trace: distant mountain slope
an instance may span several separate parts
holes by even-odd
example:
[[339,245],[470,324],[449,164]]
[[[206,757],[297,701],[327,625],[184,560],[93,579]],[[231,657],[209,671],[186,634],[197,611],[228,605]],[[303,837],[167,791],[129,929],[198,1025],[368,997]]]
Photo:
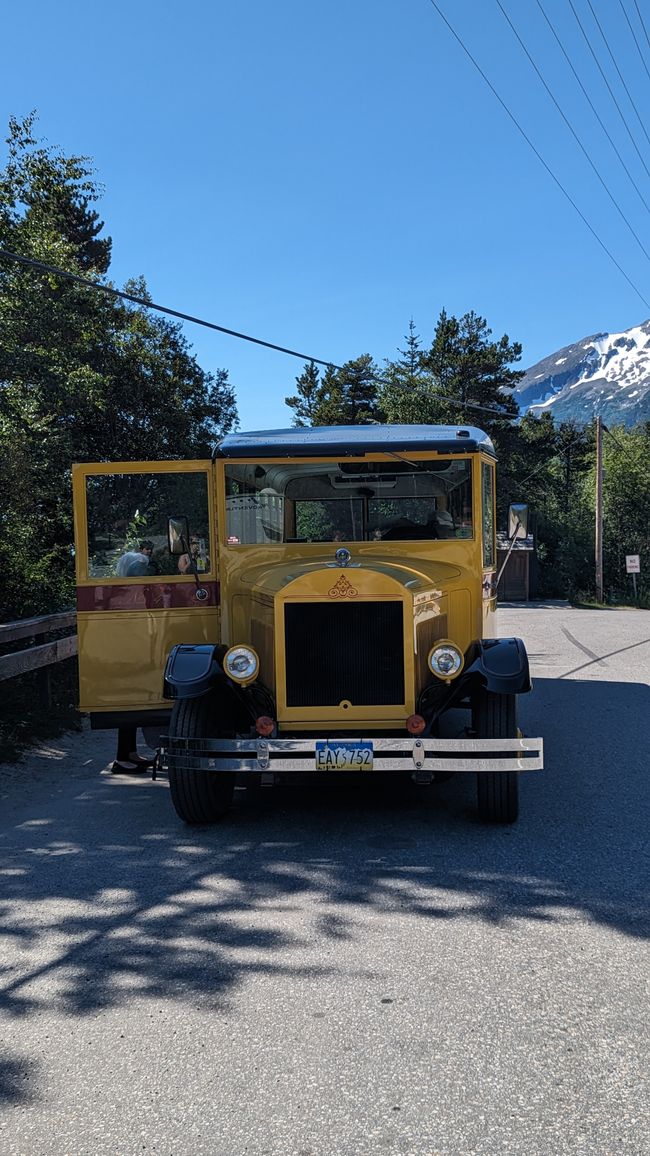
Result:
[[599,414],[608,424],[621,423],[630,426],[641,421],[650,420],[650,320],[621,333],[600,333],[563,348],[529,368],[513,394],[523,412],[541,413],[548,409],[558,421],[573,419],[585,424]]

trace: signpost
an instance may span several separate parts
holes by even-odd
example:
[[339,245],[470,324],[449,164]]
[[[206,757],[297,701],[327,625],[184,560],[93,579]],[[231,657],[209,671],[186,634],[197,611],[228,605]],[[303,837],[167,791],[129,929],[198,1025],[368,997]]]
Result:
[[636,576],[640,571],[640,556],[638,555],[630,555],[626,556],[626,569],[627,573],[632,575],[634,594],[635,601],[637,598],[637,583]]

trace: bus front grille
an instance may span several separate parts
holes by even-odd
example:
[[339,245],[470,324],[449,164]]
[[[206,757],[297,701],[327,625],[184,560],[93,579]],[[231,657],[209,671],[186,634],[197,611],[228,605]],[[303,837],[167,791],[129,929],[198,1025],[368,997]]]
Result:
[[286,697],[287,707],[318,707],[337,706],[346,699],[353,706],[376,706],[404,703],[404,647],[402,602],[397,601],[343,603],[286,603],[285,608]]

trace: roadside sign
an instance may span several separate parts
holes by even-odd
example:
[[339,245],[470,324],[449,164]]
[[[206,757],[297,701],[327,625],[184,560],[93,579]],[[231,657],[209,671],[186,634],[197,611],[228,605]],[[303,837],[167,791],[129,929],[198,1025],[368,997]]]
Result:
[[626,557],[626,569],[627,573],[632,574],[640,573],[640,555],[630,555]]

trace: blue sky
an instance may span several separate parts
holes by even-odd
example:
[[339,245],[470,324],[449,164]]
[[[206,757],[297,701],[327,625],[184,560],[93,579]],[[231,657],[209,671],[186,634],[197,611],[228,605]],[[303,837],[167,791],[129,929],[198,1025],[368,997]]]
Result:
[[[3,9],[2,121],[37,108],[41,135],[68,151],[91,155],[106,192],[100,208],[113,242],[112,276],[117,283],[144,273],[154,300],[337,363],[369,351],[378,361],[394,355],[412,318],[426,343],[442,307],[457,315],[474,308],[499,336],[504,332],[523,343],[523,368],[574,340],[601,330],[620,331],[649,317],[650,310],[619,273],[554,184],[427,0],[301,0],[171,3],[149,0],[33,1]],[[650,266],[547,96],[493,0],[437,0],[440,6],[590,222],[644,296],[650,300]],[[648,238],[649,217],[580,92],[534,0],[501,0],[638,236]],[[186,331],[204,368],[226,367],[236,388],[242,428],[290,425],[291,414],[282,403],[302,365],[289,358],[189,326]],[[541,0],[587,89],[649,204],[650,180],[635,152],[565,0]],[[591,0],[639,111],[650,108],[650,84],[618,0]],[[650,148],[614,70],[585,0],[574,1],[650,170]],[[623,0],[649,67],[650,52],[632,0]],[[650,31],[650,11],[645,0],[639,5]]]

